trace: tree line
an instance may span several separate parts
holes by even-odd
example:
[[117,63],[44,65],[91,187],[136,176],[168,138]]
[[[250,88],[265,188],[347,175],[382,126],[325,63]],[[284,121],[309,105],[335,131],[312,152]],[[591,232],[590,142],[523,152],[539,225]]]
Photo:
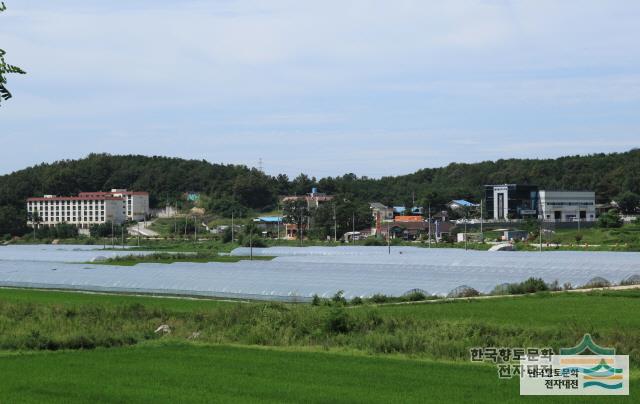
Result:
[[[640,191],[640,148],[623,153],[599,154],[563,157],[555,159],[510,159],[469,164],[453,163],[441,168],[426,168],[407,175],[377,178],[359,177],[351,173],[334,177],[316,178],[303,173],[292,179],[285,174],[268,175],[258,169],[240,165],[214,164],[204,160],[193,160],[156,156],[93,154],[79,160],[63,160],[48,164],[40,164],[0,177],[0,235],[8,234],[19,235],[27,233],[25,198],[46,194],[73,195],[83,191],[106,190],[117,188],[149,191],[151,207],[162,207],[168,204],[180,206],[185,203],[184,192],[196,192],[201,193],[204,207],[210,212],[229,217],[233,211],[238,217],[278,209],[279,197],[283,195],[305,195],[314,187],[327,194],[335,195],[341,217],[337,220],[345,227],[354,211],[358,227],[364,223],[369,202],[377,201],[389,206],[431,205],[434,210],[441,208],[450,200],[461,198],[477,201],[482,197],[483,185],[507,183],[534,184],[543,189],[576,190],[595,190],[599,202],[607,202],[620,196],[627,206],[633,206]],[[333,212],[324,207],[318,214],[322,234],[332,234]]]

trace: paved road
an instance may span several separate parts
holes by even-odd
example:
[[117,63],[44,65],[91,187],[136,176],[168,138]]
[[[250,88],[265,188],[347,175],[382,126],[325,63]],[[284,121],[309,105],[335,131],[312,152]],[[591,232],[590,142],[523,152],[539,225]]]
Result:
[[152,220],[146,222],[146,227],[144,227],[145,223],[141,222],[133,225],[128,228],[128,233],[135,236],[140,235],[146,237],[156,237],[160,235],[149,228],[153,222]]

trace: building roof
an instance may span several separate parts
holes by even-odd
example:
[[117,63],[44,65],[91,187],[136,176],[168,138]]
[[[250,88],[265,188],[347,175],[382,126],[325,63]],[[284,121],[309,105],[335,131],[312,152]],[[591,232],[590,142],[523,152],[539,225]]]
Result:
[[27,202],[42,201],[69,201],[92,200],[118,200],[122,201],[124,199],[121,197],[115,197],[108,195],[88,195],[86,196],[66,196],[60,197],[56,196],[52,197],[33,197],[27,198]]
[[86,192],[79,192],[78,196],[103,196],[103,195],[107,196],[116,194],[127,195],[136,195],[149,196],[148,192],[140,191],[115,190],[111,190],[113,191],[106,192],[102,191]]
[[479,205],[466,200],[460,199],[456,200],[452,200],[452,203],[462,206],[467,207],[475,207]]
[[372,209],[376,209],[380,210],[389,209],[388,207],[381,203],[377,202],[371,202],[370,204],[370,208]]
[[394,222],[421,222],[425,220],[421,217],[423,216],[397,216],[394,218]]
[[[392,229],[397,228],[407,230],[423,230],[428,229],[429,226],[427,222],[422,221],[418,222],[416,221],[412,221],[414,222],[393,222],[390,227]],[[435,231],[435,227],[433,225],[432,230]],[[386,231],[386,227],[384,230]]]
[[282,217],[280,216],[264,216],[260,217],[253,219],[254,222],[275,223],[282,222]]

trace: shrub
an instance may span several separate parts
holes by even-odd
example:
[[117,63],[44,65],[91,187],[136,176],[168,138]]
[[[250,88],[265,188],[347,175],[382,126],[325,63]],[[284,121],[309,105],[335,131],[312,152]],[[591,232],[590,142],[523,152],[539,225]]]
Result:
[[314,306],[320,306],[322,302],[320,297],[316,294],[314,294],[312,299],[312,303],[310,303]]
[[340,305],[346,305],[347,302],[344,296],[344,291],[342,290],[338,290],[331,299],[333,303]]
[[389,297],[383,294],[377,293],[370,297],[371,302],[379,304],[380,303],[385,303],[389,301],[390,299]]
[[361,297],[357,296],[353,298],[352,298],[350,302],[353,305],[359,305],[363,304],[363,301]]
[[221,241],[226,244],[232,242],[232,236],[233,234],[230,226],[224,230],[224,231],[221,238]]
[[601,215],[598,219],[598,227],[605,228],[617,228],[622,227],[623,222],[617,210],[612,209],[607,212]]
[[254,236],[250,241],[250,239],[247,235],[243,235],[241,238],[241,244],[245,247],[249,247],[262,248],[267,247],[266,243],[265,243],[264,239]]
[[541,291],[548,291],[549,289],[548,285],[540,278],[535,278],[531,277],[523,282],[509,284],[507,290],[509,294],[518,294],[533,293]]
[[427,296],[422,292],[418,291],[414,291],[404,295],[402,300],[409,301],[420,301],[427,300]]
[[367,246],[379,246],[386,245],[386,243],[385,241],[376,237],[369,237],[364,241],[364,245]]
[[341,333],[339,334],[347,333],[351,330],[353,326],[353,322],[350,316],[343,307],[336,307],[331,310],[327,319],[326,327],[329,332],[334,333]]
[[480,292],[473,288],[465,288],[459,295],[459,297],[475,297],[480,295]]

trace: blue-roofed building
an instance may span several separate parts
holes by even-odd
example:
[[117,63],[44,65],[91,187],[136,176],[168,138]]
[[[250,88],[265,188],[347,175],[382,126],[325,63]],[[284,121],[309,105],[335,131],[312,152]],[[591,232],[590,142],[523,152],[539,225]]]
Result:
[[262,235],[265,237],[277,237],[285,235],[285,228],[282,216],[262,216],[253,219],[253,221],[261,231]]
[[280,216],[264,216],[253,219],[254,222],[259,223],[275,223],[282,222],[282,217]]

